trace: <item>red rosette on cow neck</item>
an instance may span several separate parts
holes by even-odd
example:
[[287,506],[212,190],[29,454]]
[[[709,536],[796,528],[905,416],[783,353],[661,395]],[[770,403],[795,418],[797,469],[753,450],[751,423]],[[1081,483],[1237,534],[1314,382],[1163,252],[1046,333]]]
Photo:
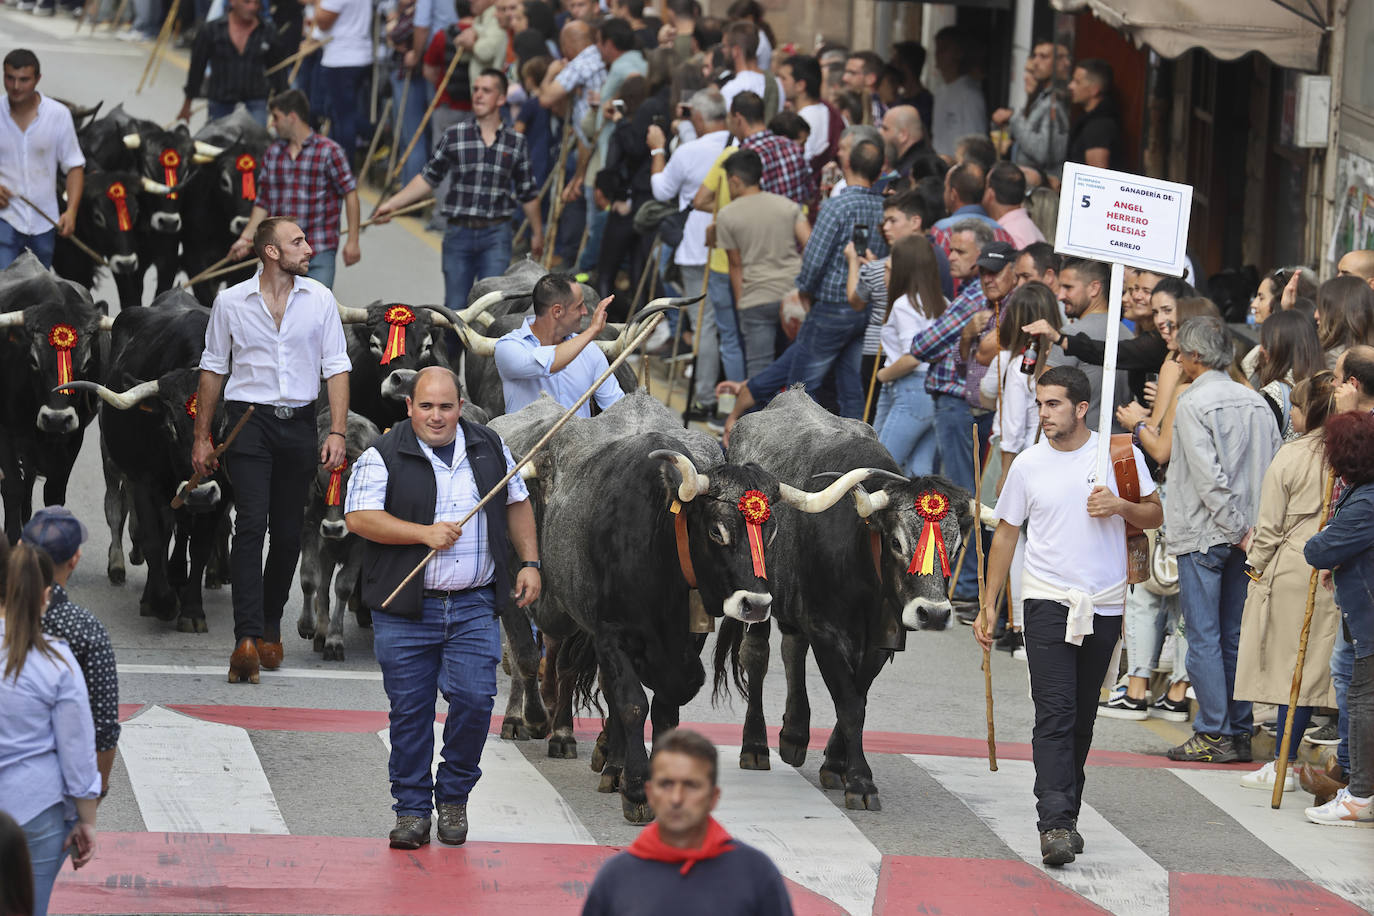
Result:
[[[164,169],[164,182],[169,189],[177,186],[177,170],[181,162],[181,157],[175,149],[167,148],[161,153],[159,160]],[[169,193],[166,198],[174,200],[178,197],[176,193]]]
[[108,187],[105,193],[106,197],[114,204],[117,216],[117,224],[119,231],[127,232],[132,230],[132,222],[127,203],[127,191],[123,182],[112,182]]
[[744,517],[755,577],[767,579],[761,526],[771,517],[771,509],[767,496],[759,490],[748,490],[741,497],[738,503],[738,507]]
[[257,196],[255,188],[255,177],[256,161],[252,155],[245,153],[236,158],[235,166],[241,177],[241,195],[243,200],[255,201]]
[[950,506],[949,499],[943,494],[936,491],[925,491],[918,496],[915,503],[916,511],[924,522],[916,550],[907,571],[911,574],[931,575],[934,569],[934,559],[938,555],[942,574],[947,578],[950,574],[948,555],[939,524],[948,514]]
[[192,393],[185,403],[184,407],[186,415],[193,420],[197,418],[198,410],[198,393]]
[[325,506],[341,506],[342,494],[342,475],[347,466],[347,461],[331,469],[329,481],[325,495]]
[[405,328],[415,320],[415,314],[410,308],[404,305],[391,305],[384,314],[384,321],[389,327],[388,335],[381,360],[381,365],[387,365],[395,357],[405,355]]
[[[78,339],[78,334],[74,328],[66,324],[57,324],[51,328],[48,337],[48,344],[53,347],[57,354],[58,382],[59,386],[71,383],[73,379],[71,352]],[[69,394],[73,392],[69,389],[65,389],[62,393]]]

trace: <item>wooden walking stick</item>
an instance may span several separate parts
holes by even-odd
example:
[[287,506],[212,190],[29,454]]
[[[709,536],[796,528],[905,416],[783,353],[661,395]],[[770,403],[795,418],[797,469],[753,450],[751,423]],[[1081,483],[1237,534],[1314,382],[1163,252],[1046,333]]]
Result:
[[[211,452],[210,461],[216,461],[234,440],[255,410],[255,405],[250,405],[232,429],[224,441]],[[171,508],[178,509],[182,507],[190,493],[199,485],[204,476],[198,472],[194,472],[186,484],[176,495],[171,502]]]
[[383,105],[380,117],[375,118],[376,126],[373,136],[368,148],[363,167],[364,173],[372,167],[373,159],[376,154],[382,132],[389,119],[393,104],[393,100],[389,96]]
[[[1312,621],[1314,615],[1316,592],[1319,580],[1319,570],[1314,568],[1310,574],[1305,612],[1300,633],[1296,663],[1292,681],[1283,737],[1275,765],[1275,784],[1271,799],[1271,808],[1279,810],[1282,801],[1292,739],[1295,711],[1300,696],[1302,677]],[[1328,472],[1318,531],[1327,524],[1336,478],[1334,469]]]
[[[601,385],[648,337],[663,318],[661,313],[652,317],[636,337],[626,345],[622,351],[582,395],[543,436],[506,474],[457,524],[461,528],[477,514],[487,502],[499,494],[505,492],[508,482],[531,460],[595,393]],[[397,596],[438,554],[438,549],[432,549],[383,601],[381,607],[385,610]]]
[[[997,772],[996,750],[990,658],[990,649],[985,647],[982,651],[982,669],[984,674],[986,707],[988,753],[989,770],[993,772]],[[983,609],[985,578],[985,560],[982,545],[981,520],[975,516],[974,536],[976,552],[978,595],[980,613]],[[981,492],[982,469],[977,423],[972,426],[975,472],[975,501],[981,499],[976,494]]]
[[[542,186],[535,200],[541,203],[545,197],[553,181],[555,170],[551,169]],[[522,239],[526,230],[531,227],[527,216],[520,224],[517,229],[512,241],[512,247],[518,245]]]
[[[220,269],[229,263],[230,258],[228,254],[195,275],[189,278],[181,284],[181,288],[189,288],[202,281],[220,275]],[[246,261],[243,265],[235,264],[234,268],[241,266],[246,266]]]
[[167,31],[160,50],[155,51],[152,75],[149,80],[149,85],[156,81],[162,60],[171,41],[176,28],[176,19],[179,12],[180,0],[173,0],[168,14],[166,27]]
[[395,172],[388,174],[384,187],[388,189],[399,172],[425,130],[440,100],[445,93],[452,76],[463,57],[463,49],[459,48],[443,78],[438,85],[434,96],[427,108],[418,128],[405,149],[398,159]]
[[554,252],[557,235],[557,228],[564,206],[562,197],[566,181],[566,165],[573,138],[573,126],[566,119],[563,125],[563,136],[560,142],[559,157],[555,164],[553,174],[557,176],[553,185],[550,200],[549,221],[545,229],[545,246],[542,260],[545,270],[549,268]]
[[[296,52],[266,69],[263,74],[269,76],[289,66],[295,66],[300,61],[326,45],[334,39],[331,35],[318,42],[309,41]],[[293,68],[289,82],[293,81],[296,72]]]
[[[403,125],[410,87],[413,80],[413,73],[406,73],[402,86],[399,106],[396,110],[396,123],[393,129],[387,163],[383,176],[383,182],[380,189],[384,195],[389,187],[390,181],[399,148],[399,131]],[[382,202],[379,198],[378,205]]]
[[173,0],[173,5],[170,9],[155,40],[154,45],[137,87],[136,94],[140,94],[149,76],[155,60],[160,56],[164,42],[171,26],[176,9],[177,0]]
[[[74,232],[65,238],[90,257],[99,265],[103,267],[108,266],[107,262],[104,257],[76,237]],[[12,191],[12,196],[26,204],[56,229],[59,224],[55,221],[30,200],[21,194]]]

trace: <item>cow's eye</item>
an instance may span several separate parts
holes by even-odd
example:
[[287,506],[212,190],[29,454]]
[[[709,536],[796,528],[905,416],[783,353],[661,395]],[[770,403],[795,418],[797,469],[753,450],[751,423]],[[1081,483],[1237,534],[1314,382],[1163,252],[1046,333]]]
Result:
[[710,528],[709,535],[712,541],[722,546],[728,546],[731,542],[730,532],[723,523],[717,523]]
[[92,220],[95,225],[100,228],[105,228],[107,224],[106,218],[103,212],[98,209],[93,209],[91,213]]

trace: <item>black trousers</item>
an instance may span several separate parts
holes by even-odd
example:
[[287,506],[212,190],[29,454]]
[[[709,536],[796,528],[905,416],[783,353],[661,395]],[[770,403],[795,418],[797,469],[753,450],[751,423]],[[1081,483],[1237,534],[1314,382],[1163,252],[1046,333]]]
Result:
[[1032,744],[1039,831],[1071,827],[1078,817],[1085,780],[1085,763],[1089,753],[1101,687],[1122,628],[1122,616],[1093,615],[1093,635],[1084,638],[1081,647],[1064,641],[1068,610],[1066,604],[1030,598],[1024,602],[1024,634],[1035,714]]
[[[319,460],[314,407],[300,408],[291,419],[277,419],[270,406],[259,406],[223,457],[234,490],[235,518],[230,557],[236,642],[244,638],[261,638],[271,642],[280,641],[280,622],[291,588],[299,555],[305,502]],[[242,416],[248,405],[238,402],[227,402],[226,409],[230,429]],[[263,561],[264,540],[271,534],[265,567]]]

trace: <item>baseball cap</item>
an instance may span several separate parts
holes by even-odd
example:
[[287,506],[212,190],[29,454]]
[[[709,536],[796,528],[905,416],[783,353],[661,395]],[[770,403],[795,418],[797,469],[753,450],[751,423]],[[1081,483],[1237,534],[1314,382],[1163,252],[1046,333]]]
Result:
[[71,559],[88,537],[87,528],[64,506],[49,506],[37,511],[22,529],[21,540],[31,545],[43,548],[49,555],[55,564],[62,564]]
[[995,272],[999,272],[1014,262],[1017,256],[1017,249],[1009,243],[1001,241],[994,241],[984,248],[976,262],[976,267]]

